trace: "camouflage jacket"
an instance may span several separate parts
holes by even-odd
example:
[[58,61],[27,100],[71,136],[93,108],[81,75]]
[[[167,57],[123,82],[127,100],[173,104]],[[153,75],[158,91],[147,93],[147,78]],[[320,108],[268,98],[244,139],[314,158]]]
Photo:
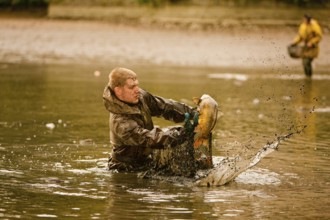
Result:
[[180,136],[183,130],[183,127],[173,127],[170,129],[161,129],[153,126],[152,117],[162,117],[166,119],[177,123],[184,121],[184,114],[188,111],[192,116],[194,109],[182,103],[152,95],[144,90],[140,89],[139,104],[131,104],[121,101],[116,97],[111,89],[107,86],[104,90],[103,97],[105,107],[110,113],[110,119],[109,123],[110,129],[110,143],[112,147],[112,151],[109,168],[129,170],[144,164],[153,149],[160,149],[175,142]]

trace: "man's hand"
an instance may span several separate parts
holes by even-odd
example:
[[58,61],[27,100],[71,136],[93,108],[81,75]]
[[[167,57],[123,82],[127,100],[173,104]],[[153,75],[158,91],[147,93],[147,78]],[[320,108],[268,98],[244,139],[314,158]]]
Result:
[[308,48],[312,48],[314,46],[313,43],[309,42],[308,41],[307,46]]
[[181,144],[192,137],[194,133],[194,130],[195,128],[198,124],[199,115],[198,112],[195,112],[192,118],[192,120],[189,113],[185,113],[184,127],[179,127],[170,131],[171,133],[172,139],[171,137],[170,142],[169,142],[164,145],[170,145],[171,147],[175,147]]
[[294,47],[298,45],[297,43],[293,42],[290,44],[289,45],[289,46]]
[[190,115],[189,113],[185,113],[184,127],[186,132],[189,134],[192,134],[193,133],[195,128],[198,124],[199,114],[198,112],[195,112],[194,117],[193,115],[192,123],[190,119]]

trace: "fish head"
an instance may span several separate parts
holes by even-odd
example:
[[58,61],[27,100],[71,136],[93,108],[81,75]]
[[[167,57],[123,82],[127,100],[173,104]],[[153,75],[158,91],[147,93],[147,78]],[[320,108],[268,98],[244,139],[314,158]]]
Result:
[[195,129],[196,136],[203,137],[208,137],[215,125],[217,120],[218,107],[218,103],[209,95],[208,94],[204,94],[199,98],[194,98],[193,100],[197,105],[197,110],[199,114],[198,124]]

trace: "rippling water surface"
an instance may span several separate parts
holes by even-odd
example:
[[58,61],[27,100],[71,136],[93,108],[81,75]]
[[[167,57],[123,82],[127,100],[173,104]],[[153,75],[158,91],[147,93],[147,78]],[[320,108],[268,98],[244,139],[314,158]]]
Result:
[[[213,188],[190,187],[161,181],[140,179],[134,174],[109,173],[106,169],[106,162],[110,150],[108,132],[108,114],[102,104],[102,93],[107,80],[108,73],[112,68],[84,66],[53,65],[14,65],[0,64],[0,71],[0,177],[0,218],[9,219],[21,218],[26,219],[47,218],[70,219],[250,219],[329,219],[330,173],[329,161],[330,129],[330,110],[329,75],[315,75],[312,80],[306,80],[301,73],[282,73],[272,74],[265,72],[223,72],[212,69],[169,68],[155,67],[132,67],[138,74],[141,87],[154,94],[184,102],[192,106],[191,98],[207,93],[216,99],[220,105],[221,114],[214,132],[214,156],[234,156],[243,152],[253,153],[268,142],[275,140],[279,136],[303,130],[282,144],[277,151],[265,158],[255,167],[241,174],[232,182],[225,186]],[[156,118],[154,122],[162,127],[172,124]],[[100,71],[101,75],[95,74],[96,70]]]

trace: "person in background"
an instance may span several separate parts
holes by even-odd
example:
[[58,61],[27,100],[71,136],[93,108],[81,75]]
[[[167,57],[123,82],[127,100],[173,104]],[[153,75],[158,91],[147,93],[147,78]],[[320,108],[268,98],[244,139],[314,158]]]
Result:
[[320,26],[316,20],[310,16],[306,14],[305,14],[303,18],[303,20],[299,27],[298,34],[294,39],[292,43],[292,45],[297,45],[302,42],[303,44],[303,49],[302,58],[304,70],[304,72],[307,77],[311,77],[313,72],[312,67],[312,63],[313,59],[317,57],[319,52],[319,42],[321,41],[322,37],[322,30]]
[[108,166],[110,170],[116,169],[119,171],[132,171],[143,170],[148,167],[151,161],[150,155],[153,149],[162,149],[168,146],[174,147],[184,142],[189,136],[184,126],[175,126],[163,129],[154,126],[152,116],[161,117],[174,122],[184,122],[188,114],[192,116],[197,113],[195,109],[184,104],[168,99],[153,95],[146,91],[140,88],[136,73],[129,69],[119,67],[112,70],[109,76],[109,81],[104,90],[103,95],[103,99],[105,107],[110,113],[110,143],[112,147],[112,152],[109,161]]

